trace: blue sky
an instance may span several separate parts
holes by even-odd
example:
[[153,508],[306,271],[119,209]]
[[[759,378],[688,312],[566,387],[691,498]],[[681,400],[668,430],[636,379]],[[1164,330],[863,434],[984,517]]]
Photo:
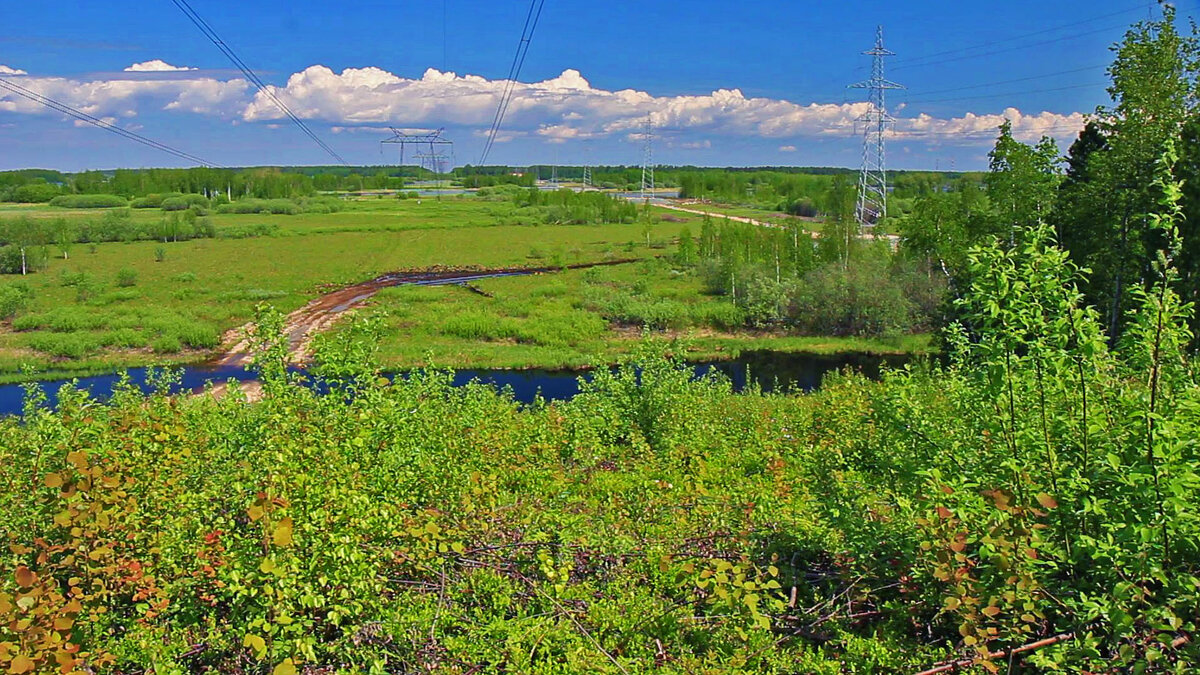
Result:
[[[1085,115],[1106,102],[1104,69],[1127,24],[1149,16],[1155,2],[1013,0],[1001,7],[981,2],[844,2],[810,1],[676,2],[547,0],[506,123],[489,163],[638,163],[637,129],[648,113],[659,128],[654,157],[663,164],[857,166],[862,150],[852,121],[861,111],[862,92],[845,86],[867,76],[875,26],[882,23],[892,52],[887,76],[908,88],[890,95],[889,106],[900,120],[889,144],[889,167],[982,169],[995,125],[1006,116],[1028,140],[1049,132],[1065,146]],[[529,5],[525,0],[425,0],[421,2],[360,2],[338,5],[301,0],[236,3],[192,0],[193,7],[316,133],[352,164],[395,162],[379,150],[388,125],[417,130],[446,126],[459,164],[476,162]],[[0,30],[0,76],[139,133],[222,165],[325,164],[332,160],[252,88],[169,0],[140,3],[22,3],[8,10]],[[36,166],[65,169],[182,165],[180,161],[0,92],[0,169]],[[1197,0],[1177,3],[1183,20],[1197,13]]]

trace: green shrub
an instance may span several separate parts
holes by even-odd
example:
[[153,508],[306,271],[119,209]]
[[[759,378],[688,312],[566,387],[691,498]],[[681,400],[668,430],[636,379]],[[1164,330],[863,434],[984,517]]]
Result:
[[79,195],[62,195],[54,198],[49,202],[49,206],[78,209],[90,209],[124,207],[128,205],[128,200],[118,195],[94,194],[83,194]]
[[138,279],[138,275],[137,271],[131,268],[121,268],[116,275],[116,285],[119,287],[126,288],[135,286]]
[[224,227],[216,231],[216,236],[220,238],[229,239],[241,239],[266,236],[275,236],[279,233],[280,229],[278,225],[273,223],[256,223],[258,224],[240,225],[233,225]]
[[198,323],[183,323],[174,329],[174,334],[184,346],[196,349],[213,349],[220,345],[220,334],[216,329],[209,325]]
[[0,319],[11,319],[20,311],[26,307],[33,294],[32,288],[28,284],[21,282],[0,285]]
[[466,339],[481,340],[499,340],[516,338],[520,332],[516,321],[511,319],[499,319],[492,315],[480,312],[472,312],[468,311],[455,314],[446,318],[437,328],[442,334]]
[[733,330],[746,325],[746,313],[736,305],[730,302],[707,302],[702,304],[698,321],[712,327],[725,330]]
[[171,193],[151,194],[132,200],[130,206],[137,209],[146,208],[161,208],[164,201],[182,197],[182,193],[176,192]]
[[16,187],[5,193],[4,201],[23,203],[37,203],[48,202],[62,193],[60,187],[43,182],[35,182]]
[[180,352],[183,348],[182,342],[178,336],[174,335],[162,335],[152,341],[150,346],[153,351],[158,354],[172,354]]
[[129,288],[125,288],[103,294],[95,299],[92,303],[94,305],[106,306],[135,300],[141,297],[141,293],[135,289]]
[[809,273],[797,287],[791,299],[789,319],[801,332],[812,335],[859,336],[886,336],[909,331],[913,324],[914,308],[900,285],[892,280],[884,269],[863,265],[846,269],[835,262]]
[[262,214],[295,215],[302,212],[302,208],[295,201],[287,199],[264,199],[246,198],[227,204],[223,204],[216,207],[216,212],[223,214]]
[[60,358],[78,359],[98,351],[102,347],[100,337],[90,333],[37,333],[30,336],[27,343],[32,349]]
[[197,194],[185,194],[181,195],[167,197],[161,200],[160,207],[163,211],[185,211],[193,208],[199,212],[205,210],[210,206],[210,202],[203,195]]
[[105,346],[124,349],[132,349],[144,347],[146,343],[144,337],[139,331],[129,328],[124,328],[107,332],[102,336],[101,340]]

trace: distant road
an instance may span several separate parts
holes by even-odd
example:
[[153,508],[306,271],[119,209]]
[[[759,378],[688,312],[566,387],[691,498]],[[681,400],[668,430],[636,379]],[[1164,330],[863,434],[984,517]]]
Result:
[[[728,215],[720,213],[684,207],[660,198],[652,198],[651,203],[656,206],[667,209],[698,215],[707,215],[717,218],[754,225],[755,226],[780,229],[780,225],[747,217]],[[865,240],[886,240],[894,251],[899,246],[899,237],[895,235],[878,235],[867,233],[862,233],[858,237]],[[817,238],[821,236],[820,232],[810,231],[812,238]]]

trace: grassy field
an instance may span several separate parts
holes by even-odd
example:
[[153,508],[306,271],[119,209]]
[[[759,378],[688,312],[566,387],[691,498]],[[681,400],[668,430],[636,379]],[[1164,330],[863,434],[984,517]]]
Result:
[[[47,269],[25,277],[11,275],[0,278],[0,287],[18,287],[30,296],[24,308],[0,330],[0,375],[9,380],[30,378],[29,368],[40,374],[81,373],[152,364],[205,360],[218,346],[223,333],[250,320],[255,304],[269,302],[285,312],[297,308],[329,288],[365,280],[389,271],[426,266],[540,266],[659,254],[663,251],[645,247],[641,225],[539,226],[497,224],[511,215],[512,205],[467,199],[371,200],[350,203],[346,210],[334,214],[280,215],[213,215],[219,238],[170,243],[150,242],[80,244],[72,248],[69,259],[51,258]],[[38,217],[85,218],[79,211],[39,207],[10,207],[0,210],[0,218],[21,213]],[[272,235],[247,238],[221,238],[221,231],[267,224]],[[660,246],[678,235],[679,222],[664,222],[652,226],[651,238]],[[133,218],[161,218],[161,211],[135,209]]]
[[[255,306],[266,301],[285,313],[332,289],[392,271],[438,265],[450,267],[547,267],[624,258],[650,258],[669,255],[683,226],[698,234],[700,217],[659,208],[648,246],[643,225],[618,224],[567,226],[532,225],[540,213],[505,202],[463,197],[440,199],[364,199],[346,202],[342,211],[320,215],[212,214],[216,237],[169,243],[150,241],[74,245],[67,259],[52,256],[47,268],[29,276],[0,276],[0,293],[21,293],[27,298],[15,316],[0,325],[0,381],[103,372],[129,367],[200,362],[215,354],[227,332],[251,320]],[[454,367],[567,368],[613,363],[634,347],[644,328],[675,338],[690,359],[730,357],[747,348],[820,353],[857,352],[888,353],[926,351],[927,339],[911,337],[885,341],[796,337],[744,331],[741,313],[728,299],[703,294],[699,279],[660,262],[479,282],[483,295],[458,287],[386,289],[367,310],[383,317],[382,357],[387,367],[402,368],[432,363]],[[102,217],[105,211],[7,205],[0,208],[0,217],[68,218],[82,222]],[[130,218],[150,223],[164,215],[159,209],[132,209]]]
[[787,336],[767,331],[753,332],[742,329],[742,312],[727,298],[706,295],[696,275],[677,271],[664,259],[626,265],[567,271],[550,275],[488,279],[473,284],[480,293],[457,286],[390,288],[377,295],[366,312],[382,319],[385,327],[379,354],[385,367],[399,369],[429,365],[465,368],[577,368],[613,363],[635,350],[645,331],[678,339],[676,350],[690,360],[707,360],[734,357],[743,350],[766,350],[815,353],[860,352],[886,354],[928,351],[928,336],[904,336],[888,340]]

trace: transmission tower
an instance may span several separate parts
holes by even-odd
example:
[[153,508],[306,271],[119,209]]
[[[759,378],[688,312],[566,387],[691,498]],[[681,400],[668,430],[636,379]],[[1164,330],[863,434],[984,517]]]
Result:
[[864,126],[863,155],[856,210],[856,219],[861,226],[872,226],[887,215],[887,196],[888,192],[885,162],[885,132],[896,120],[886,112],[885,92],[890,89],[904,89],[901,85],[891,82],[884,77],[884,58],[895,54],[884,47],[883,26],[878,26],[875,48],[862,53],[873,58],[872,75],[869,80],[851,85],[852,88],[860,88],[869,90],[868,101],[871,107],[856,120]]
[[592,154],[593,148],[590,140],[585,140],[583,148],[585,156],[583,164],[582,175],[582,190],[586,190],[594,188],[592,170]]
[[430,133],[420,133],[414,134],[406,133],[392,127],[393,137],[383,140],[380,144],[394,144],[399,145],[400,155],[400,166],[403,167],[406,147],[415,146],[418,150],[416,156],[422,168],[426,168],[436,175],[440,175],[449,156],[446,151],[453,153],[453,141],[443,137],[444,127]]
[[643,203],[648,204],[655,188],[653,156],[653,125],[651,116],[648,114],[646,118],[645,129],[643,136],[644,143],[643,147],[641,193]]

